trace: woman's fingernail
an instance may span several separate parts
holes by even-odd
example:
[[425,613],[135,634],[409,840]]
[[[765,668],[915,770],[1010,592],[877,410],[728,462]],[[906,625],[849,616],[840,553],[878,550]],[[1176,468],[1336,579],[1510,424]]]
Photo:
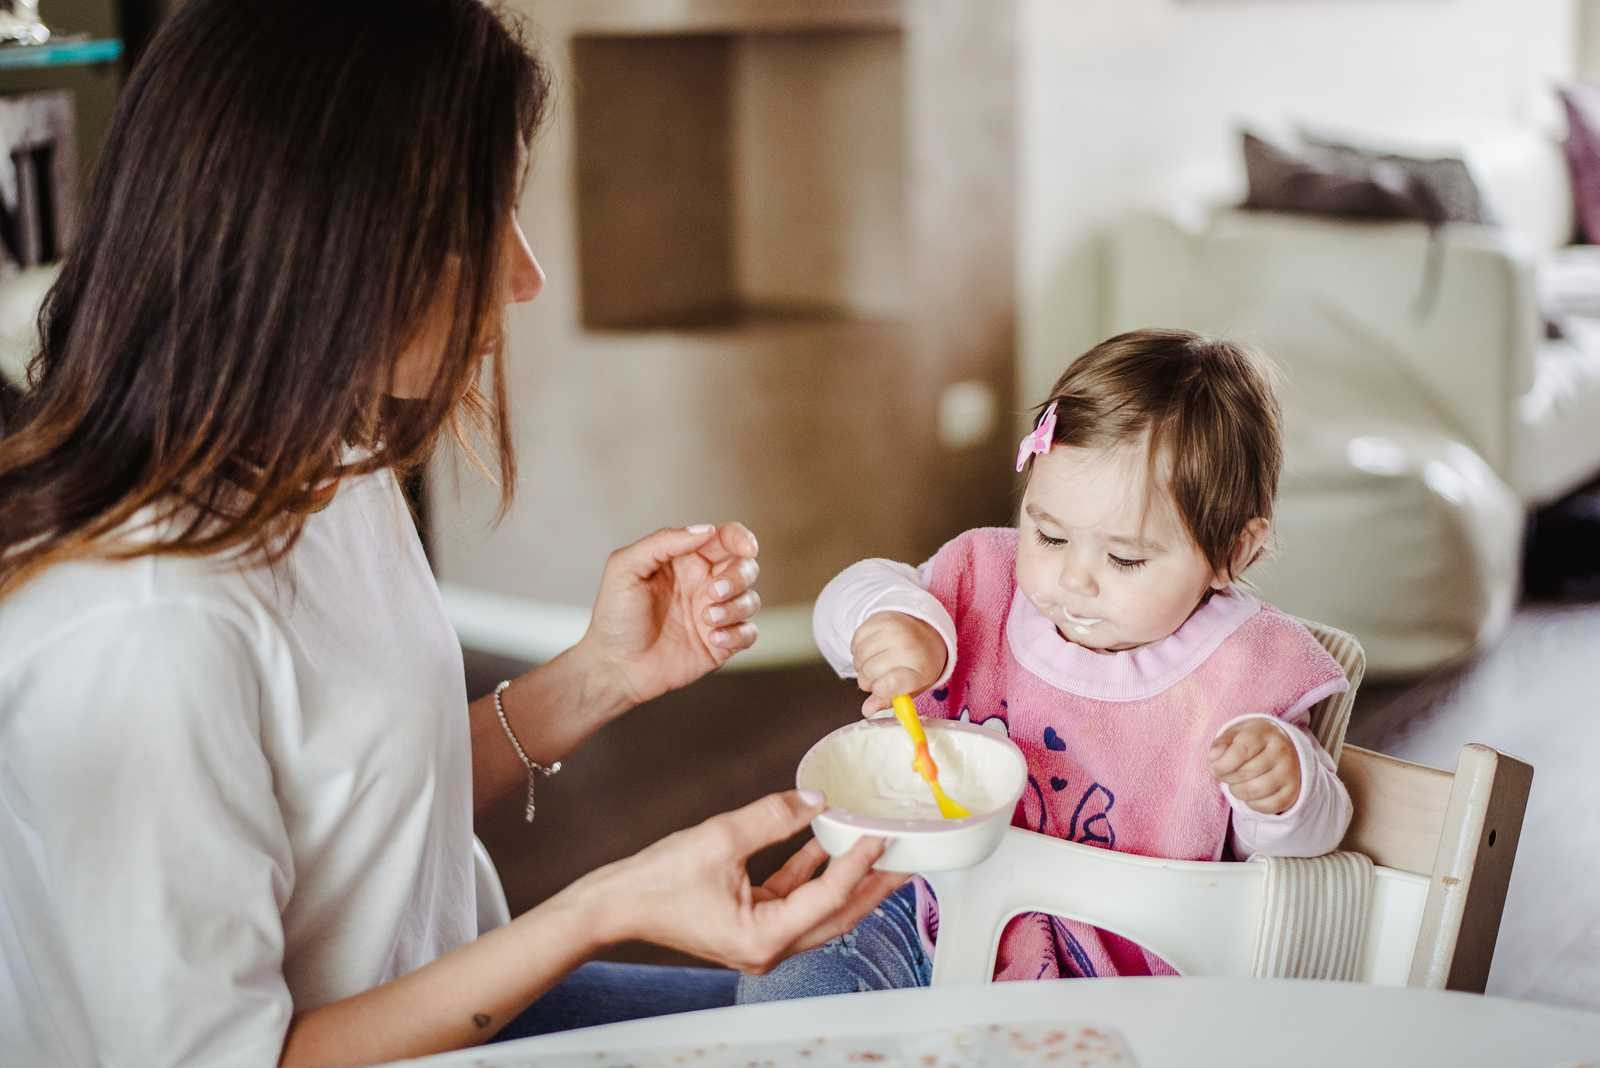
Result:
[[731,592],[731,583],[727,580],[723,579],[716,582],[713,586],[714,595],[720,598],[726,598]]
[[719,623],[727,616],[727,610],[719,606],[712,606],[707,610],[707,615],[710,621],[714,623]]
[[698,535],[709,533],[716,528],[710,524],[695,524],[685,528],[687,532]]
[[826,800],[825,796],[821,792],[807,789],[799,791],[799,798],[805,805],[813,807],[819,806],[824,804]]
[[711,642],[719,646],[726,646],[729,641],[729,637],[727,633],[719,630],[712,633],[710,637]]

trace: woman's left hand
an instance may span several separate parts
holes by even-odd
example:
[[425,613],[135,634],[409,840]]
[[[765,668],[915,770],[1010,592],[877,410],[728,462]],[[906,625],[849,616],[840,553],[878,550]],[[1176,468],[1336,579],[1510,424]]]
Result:
[[753,619],[760,607],[760,596],[753,588],[759,571],[757,538],[739,522],[714,527],[664,528],[612,553],[606,562],[588,630],[580,644],[612,674],[631,702],[635,705],[694,681],[755,642],[758,631]]

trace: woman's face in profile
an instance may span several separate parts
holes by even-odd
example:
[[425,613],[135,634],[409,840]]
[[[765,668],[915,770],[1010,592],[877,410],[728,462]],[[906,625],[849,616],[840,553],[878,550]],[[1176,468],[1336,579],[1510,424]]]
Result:
[[[413,399],[425,397],[433,383],[443,352],[450,325],[447,300],[440,299],[430,321],[417,338],[397,359],[391,389],[391,396]],[[531,301],[542,291],[545,277],[514,211],[508,222],[510,232],[505,243],[506,263],[504,267],[505,288],[501,300],[506,305]],[[493,351],[494,339],[488,338],[479,354],[486,357]],[[451,287],[448,283],[442,288],[447,293]]]

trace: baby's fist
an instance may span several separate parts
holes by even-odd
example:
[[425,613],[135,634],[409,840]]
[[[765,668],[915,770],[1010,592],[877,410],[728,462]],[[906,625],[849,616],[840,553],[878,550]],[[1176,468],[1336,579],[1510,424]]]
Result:
[[943,672],[948,657],[944,639],[934,627],[920,619],[900,612],[885,611],[872,614],[856,631],[852,640],[851,651],[859,687],[869,694],[862,707],[862,714],[868,716],[890,707],[894,696],[901,693],[916,694],[932,686]]
[[1290,809],[1299,798],[1301,783],[1299,761],[1293,744],[1283,729],[1267,719],[1249,719],[1231,727],[1218,736],[1208,754],[1211,771],[1217,781],[1225,785],[1233,796],[1255,812],[1270,815],[1278,815]]

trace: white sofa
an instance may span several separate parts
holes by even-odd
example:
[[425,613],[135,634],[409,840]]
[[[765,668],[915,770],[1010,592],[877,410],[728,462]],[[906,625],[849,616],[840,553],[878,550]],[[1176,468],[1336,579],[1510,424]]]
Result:
[[[1107,317],[1112,330],[1170,324],[1228,336],[1257,345],[1284,370],[1287,460],[1279,517],[1284,557],[1263,573],[1263,591],[1292,611],[1352,631],[1364,642],[1375,673],[1412,673],[1467,655],[1497,635],[1515,599],[1525,509],[1557,499],[1600,474],[1600,324],[1587,331],[1580,320],[1563,340],[1548,340],[1537,295],[1541,289],[1584,303],[1587,278],[1600,279],[1596,250],[1568,248],[1574,227],[1567,167],[1559,140],[1532,128],[1470,133],[1447,145],[1465,157],[1501,226],[1445,226],[1436,235],[1411,222],[1352,222],[1246,211],[1193,199],[1137,213],[1115,228],[1110,243]],[[1439,255],[1436,289],[1424,290],[1429,253]],[[1591,303],[1600,316],[1600,285]]]

